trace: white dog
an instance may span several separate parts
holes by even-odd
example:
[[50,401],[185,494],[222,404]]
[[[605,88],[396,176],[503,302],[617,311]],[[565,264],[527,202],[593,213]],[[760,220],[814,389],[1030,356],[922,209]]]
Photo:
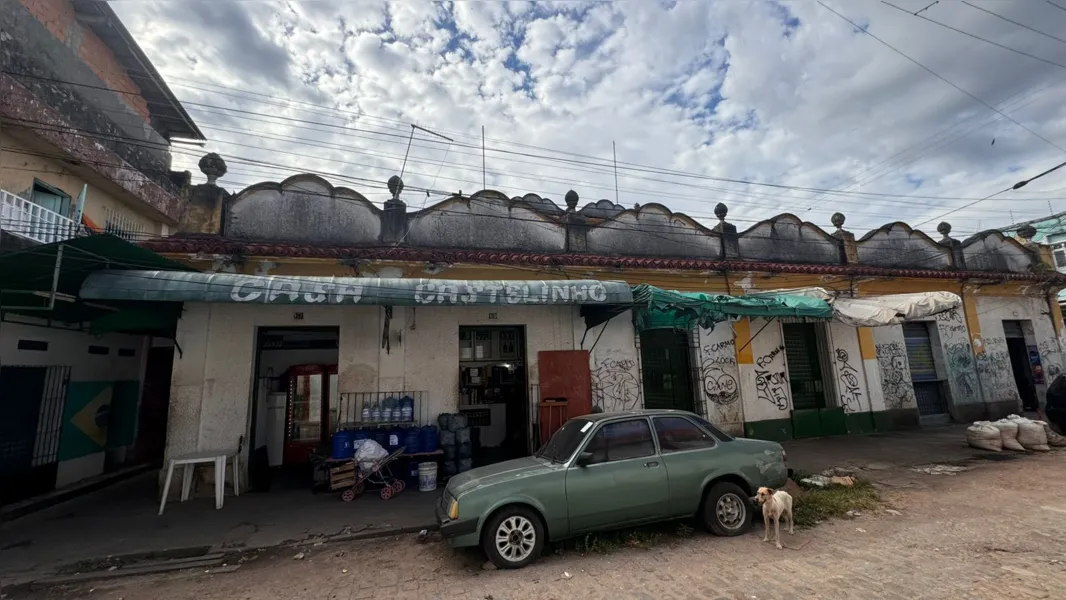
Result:
[[775,491],[766,487],[759,487],[755,501],[761,505],[764,519],[764,542],[769,542],[770,520],[774,522],[776,549],[782,549],[780,538],[780,519],[787,515],[788,521],[788,534],[792,535],[794,522],[792,511],[793,498],[786,491]]

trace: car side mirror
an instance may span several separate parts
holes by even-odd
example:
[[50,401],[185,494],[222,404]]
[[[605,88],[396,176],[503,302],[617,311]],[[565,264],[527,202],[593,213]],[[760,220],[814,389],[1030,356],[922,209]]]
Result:
[[593,454],[589,452],[581,452],[578,456],[576,462],[577,466],[582,467],[586,467],[592,462]]

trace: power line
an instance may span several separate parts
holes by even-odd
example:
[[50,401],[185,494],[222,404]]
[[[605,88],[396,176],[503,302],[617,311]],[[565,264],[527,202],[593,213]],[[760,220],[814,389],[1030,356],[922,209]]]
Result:
[[968,32],[918,14],[914,14],[885,0],[881,0],[881,3],[903,12],[961,34],[1014,53],[1034,59],[1047,64],[1061,68],[1066,69],[1066,64],[1056,62],[1007,46]]
[[1066,153],[1066,148],[1062,147],[1022,124],[980,98],[947,79],[886,41],[872,33],[866,28],[861,27],[853,21],[829,6],[821,0],[816,0],[818,4],[825,8],[860,31],[869,36],[927,72],[991,110],[1040,139],[1052,146]]
[[[939,196],[926,196],[865,192],[850,194],[842,194],[836,190],[779,184],[749,180],[719,177],[677,170],[653,167],[636,163],[618,161],[619,169],[625,171],[707,180],[750,186],[757,186],[794,191],[816,192],[846,196],[850,195],[898,198],[953,199]],[[573,153],[559,153],[585,157],[592,160],[576,160],[509,150],[487,146],[486,150],[507,155],[540,159],[556,163],[597,167],[603,170],[608,175],[613,167],[612,161]],[[405,139],[407,135],[380,132],[277,115],[269,115],[269,117],[291,122],[321,126],[341,130]],[[187,104],[191,106],[202,106],[254,116],[263,116],[258,112],[192,102]],[[994,111],[1029,131],[1038,137],[1044,138],[1026,128],[998,110],[960,88],[957,88]],[[82,84],[24,74],[0,71],[14,75],[41,79],[74,85]],[[481,146],[454,142],[457,147],[479,150]],[[714,190],[738,194],[739,190]],[[678,185],[679,181],[659,181]],[[422,140],[432,143],[436,140]],[[1050,144],[1055,144],[1045,139]]]
[[1066,43],[1066,39],[1060,38],[1013,20],[994,12],[973,4],[965,0],[962,0],[962,4],[966,5],[986,13],[1004,21],[1008,22],[1031,31],[1048,38],[1061,42]]

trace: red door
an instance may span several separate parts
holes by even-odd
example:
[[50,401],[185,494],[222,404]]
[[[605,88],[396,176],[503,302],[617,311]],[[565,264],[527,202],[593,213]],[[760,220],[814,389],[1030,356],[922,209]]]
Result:
[[584,350],[574,351],[538,351],[540,395],[542,402],[552,399],[564,399],[568,402],[566,415],[567,419],[590,414],[592,409],[591,378],[589,359],[589,352]]

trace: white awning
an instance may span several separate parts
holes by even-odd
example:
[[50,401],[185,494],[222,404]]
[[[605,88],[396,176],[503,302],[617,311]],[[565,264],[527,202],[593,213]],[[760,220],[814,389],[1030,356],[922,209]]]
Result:
[[833,309],[835,320],[854,327],[874,327],[897,324],[929,317],[958,308],[962,305],[962,298],[955,294],[941,291],[933,292],[898,294],[853,298],[838,296],[820,287],[808,287],[759,293],[772,294],[785,293],[819,298],[829,302]]

